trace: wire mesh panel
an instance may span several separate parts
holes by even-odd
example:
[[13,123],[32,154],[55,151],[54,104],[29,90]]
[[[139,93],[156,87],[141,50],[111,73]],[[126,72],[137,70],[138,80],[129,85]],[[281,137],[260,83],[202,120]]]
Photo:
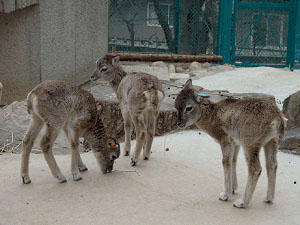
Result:
[[178,49],[181,54],[216,54],[218,21],[219,0],[192,0],[190,1],[180,1],[179,36],[179,44]]
[[112,50],[128,52],[173,52],[174,28],[174,0],[155,1],[141,0],[111,0],[110,3],[109,26],[109,51],[114,51]]
[[287,11],[279,10],[262,10],[242,9],[237,11],[236,20],[236,31],[234,55],[234,60],[236,64],[248,64],[281,65],[286,65],[287,48],[289,15]]
[[109,25],[109,51],[138,52],[153,52],[157,53],[161,52],[187,54],[208,54],[215,53],[217,38],[217,32],[218,10],[219,0],[192,0],[188,1],[182,0],[110,0]]

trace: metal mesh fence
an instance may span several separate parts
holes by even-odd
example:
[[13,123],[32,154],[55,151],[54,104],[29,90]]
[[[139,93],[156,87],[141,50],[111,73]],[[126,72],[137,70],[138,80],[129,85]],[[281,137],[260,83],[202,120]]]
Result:
[[189,0],[191,1],[178,0],[110,0],[109,27],[109,51],[134,52],[150,52],[158,53],[163,52],[168,53],[191,54],[207,54],[215,53],[217,40],[218,0]]
[[[291,22],[296,15],[293,8],[298,0],[110,0],[109,23],[109,51],[146,53],[172,53],[196,55],[201,54],[214,54],[218,53],[226,57],[226,62],[238,65],[258,65],[287,66],[291,64],[291,54],[295,54],[295,62],[299,67],[300,57],[300,31],[295,34],[296,25],[291,26]],[[297,42],[291,44],[291,36],[298,36]],[[223,46],[228,46],[224,52]],[[218,21],[222,25],[218,28]]]
[[242,9],[237,11],[236,19],[235,40],[235,45],[233,45],[234,51],[234,60],[236,64],[245,64],[282,65],[286,65],[287,47],[288,28],[289,16],[288,11],[279,10],[264,10]]

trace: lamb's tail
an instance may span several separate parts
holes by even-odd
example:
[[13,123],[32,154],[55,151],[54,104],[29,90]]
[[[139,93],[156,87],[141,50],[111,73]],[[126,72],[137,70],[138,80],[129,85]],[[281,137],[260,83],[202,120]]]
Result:
[[282,118],[278,129],[279,137],[279,139],[282,140],[285,134],[285,127],[286,129],[288,119],[286,117],[282,116],[280,117]]

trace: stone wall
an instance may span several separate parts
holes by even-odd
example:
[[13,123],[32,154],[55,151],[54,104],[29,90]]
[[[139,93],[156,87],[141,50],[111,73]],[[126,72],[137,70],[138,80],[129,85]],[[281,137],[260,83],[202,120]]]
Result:
[[9,13],[0,13],[0,81],[3,85],[3,95],[1,104],[6,104],[16,100],[23,100],[28,92],[36,85],[40,82],[40,31],[39,27],[40,9],[38,5],[34,5],[21,10],[19,10]]
[[[79,84],[89,79],[90,75],[95,69],[95,60],[107,53],[108,39],[108,0],[91,0],[87,1],[75,0],[39,0],[39,4],[34,4],[38,1],[32,0],[0,0],[1,2],[5,1],[6,13],[2,13],[0,8],[0,79],[4,87],[3,92],[2,104],[7,104],[17,100],[23,100],[32,88],[42,81],[55,79],[68,81],[74,84]],[[18,9],[23,5],[25,9]],[[27,7],[31,4],[35,5]]]

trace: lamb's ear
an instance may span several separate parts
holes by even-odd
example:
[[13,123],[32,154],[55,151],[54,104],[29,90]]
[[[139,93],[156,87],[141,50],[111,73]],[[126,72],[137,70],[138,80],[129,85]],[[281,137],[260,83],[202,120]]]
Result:
[[192,89],[193,88],[192,83],[192,79],[188,79],[190,80],[187,80],[183,87],[183,89]]
[[118,55],[117,55],[113,57],[112,60],[112,64],[113,66],[118,65],[120,60],[120,56]]

